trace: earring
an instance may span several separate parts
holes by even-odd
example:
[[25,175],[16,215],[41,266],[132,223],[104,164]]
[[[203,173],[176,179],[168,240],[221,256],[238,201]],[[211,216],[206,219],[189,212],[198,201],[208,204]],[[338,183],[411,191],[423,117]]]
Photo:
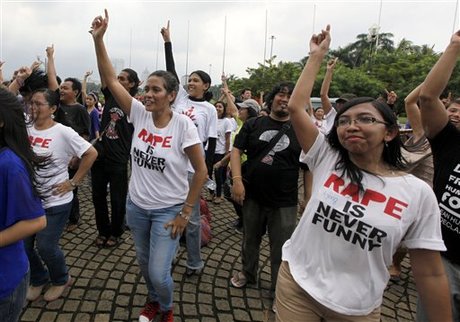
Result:
[[384,144],[385,148],[388,148],[388,142],[386,141],[384,141]]

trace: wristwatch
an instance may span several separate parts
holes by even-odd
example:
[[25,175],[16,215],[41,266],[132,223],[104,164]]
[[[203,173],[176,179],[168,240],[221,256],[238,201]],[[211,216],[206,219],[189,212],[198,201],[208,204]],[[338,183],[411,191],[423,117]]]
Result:
[[79,186],[73,181],[75,180],[71,179],[69,181],[70,185],[74,188],[77,188]]
[[186,215],[181,212],[183,211],[180,211],[179,214],[181,217],[187,221],[189,221],[190,217],[190,215]]

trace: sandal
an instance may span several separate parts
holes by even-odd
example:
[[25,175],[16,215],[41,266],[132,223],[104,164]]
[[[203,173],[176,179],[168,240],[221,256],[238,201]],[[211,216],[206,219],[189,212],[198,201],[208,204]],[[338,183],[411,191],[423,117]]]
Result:
[[95,245],[100,248],[104,247],[107,241],[107,237],[100,235],[99,234],[95,240]]
[[243,272],[238,272],[230,280],[233,287],[237,288],[241,288],[245,287],[247,283],[247,279]]
[[109,248],[114,247],[118,245],[120,240],[119,241],[119,237],[111,236],[107,239],[107,240],[105,244],[105,247]]

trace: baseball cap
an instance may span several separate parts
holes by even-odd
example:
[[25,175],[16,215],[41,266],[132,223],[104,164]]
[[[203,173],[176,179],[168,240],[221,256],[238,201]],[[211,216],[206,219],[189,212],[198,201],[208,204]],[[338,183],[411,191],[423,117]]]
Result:
[[260,110],[260,106],[255,99],[248,99],[240,103],[236,103],[236,104],[240,109],[242,108],[246,108],[254,110],[257,114],[258,114]]
[[344,93],[346,94],[342,94],[336,101],[336,103],[343,103],[347,102],[352,99],[358,97],[354,94],[350,93]]

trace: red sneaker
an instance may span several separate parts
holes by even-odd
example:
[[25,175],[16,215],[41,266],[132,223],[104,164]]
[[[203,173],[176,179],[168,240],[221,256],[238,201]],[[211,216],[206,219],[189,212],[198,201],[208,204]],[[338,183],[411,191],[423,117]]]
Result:
[[173,311],[172,309],[161,313],[161,315],[160,322],[173,322],[174,320]]
[[140,322],[150,322],[154,320],[160,308],[158,302],[147,302],[144,307],[144,309],[140,312],[139,321]]

